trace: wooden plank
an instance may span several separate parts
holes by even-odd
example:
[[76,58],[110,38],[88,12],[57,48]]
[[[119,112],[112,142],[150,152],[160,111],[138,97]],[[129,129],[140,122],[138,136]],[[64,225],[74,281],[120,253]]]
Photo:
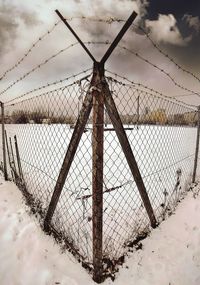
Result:
[[157,222],[150,202],[145,186],[138,167],[137,163],[130,145],[125,131],[118,112],[107,82],[105,82],[103,86],[104,94],[105,105],[109,116],[115,129],[120,143],[131,171],[135,181],[141,197],[148,215],[150,220],[151,225],[154,229],[157,225]]

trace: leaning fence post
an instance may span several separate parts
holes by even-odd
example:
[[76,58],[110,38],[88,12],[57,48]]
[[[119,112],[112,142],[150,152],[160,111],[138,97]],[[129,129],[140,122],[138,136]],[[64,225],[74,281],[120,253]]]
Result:
[[6,129],[5,132],[5,141],[7,150],[8,160],[11,172],[12,180],[15,181],[15,179],[12,166],[10,153],[9,148],[7,134]]
[[20,155],[19,156],[19,151],[17,139],[16,134],[14,137],[15,148],[17,160],[18,168],[19,172],[19,176],[23,181],[24,179],[22,169]]
[[93,121],[92,144],[92,204],[92,208],[93,238],[93,265],[94,267],[93,278],[95,282],[100,283],[102,282],[102,250],[103,228],[103,144],[104,122],[104,97],[101,86],[101,81],[104,75],[104,67],[98,63],[94,63],[95,86],[93,86]]
[[197,131],[196,147],[195,154],[194,166],[193,175],[192,182],[194,183],[196,179],[197,164],[199,151],[199,147],[200,133],[200,106],[198,106],[198,116]]
[[2,140],[3,156],[4,172],[4,177],[7,182],[8,179],[7,167],[6,156],[5,140],[5,122],[4,118],[5,120],[4,115],[4,104],[5,103],[1,102],[1,117],[2,115],[1,119],[2,123],[1,121],[2,125]]
[[17,173],[16,168],[14,155],[12,143],[11,137],[9,137],[10,147],[11,153],[12,163],[12,167],[14,172],[15,180],[17,180]]

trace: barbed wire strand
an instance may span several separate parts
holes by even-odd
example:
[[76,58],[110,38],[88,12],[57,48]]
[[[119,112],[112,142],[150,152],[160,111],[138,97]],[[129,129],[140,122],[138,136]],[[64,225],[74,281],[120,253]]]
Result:
[[[72,44],[63,49],[60,50],[56,53],[52,55],[48,58],[42,62],[40,63],[29,71],[23,75],[11,84],[5,89],[0,93],[0,97],[2,95],[10,89],[15,85],[24,79],[29,75],[31,74],[46,64],[59,55],[67,50],[68,50],[73,47],[79,44],[80,43],[76,42]],[[84,44],[89,44],[87,45],[94,44],[103,44],[107,45],[111,43],[107,41],[98,42],[90,41],[86,41],[88,42],[84,42]]]
[[[162,50],[142,27],[135,24],[132,25],[139,29],[140,29],[152,44],[159,52],[160,53],[173,63],[177,68],[190,75],[194,78],[200,82],[200,78],[198,78],[195,74],[188,70],[184,68],[179,64],[170,56]],[[19,61],[9,69],[6,71],[4,73],[0,78],[1,79],[3,79],[6,75],[8,73],[13,70],[21,64],[24,60],[31,52],[37,45],[39,42],[43,40],[46,36],[50,34],[61,21],[57,21],[53,26],[53,27],[35,41],[29,49]],[[95,18],[82,16],[78,16],[76,17],[66,18],[67,21],[70,21],[78,19],[81,20],[87,20],[95,22],[99,22],[104,23],[111,24],[115,22],[119,23],[121,22],[125,22],[125,20],[123,19],[118,18],[114,17],[104,18]]]
[[[160,48],[146,31],[140,26],[133,23],[133,26],[137,28],[142,31],[148,40],[150,41],[154,48],[158,50],[158,52],[168,59],[171,62],[179,69],[183,72],[188,74],[198,81],[199,82],[200,82],[200,78],[192,72],[186,69],[176,62],[170,55],[165,52]],[[99,18],[87,17],[81,16],[83,17],[66,18],[66,20],[70,21],[76,19],[86,20],[96,22],[102,22],[107,24],[111,24],[115,22],[120,23],[120,22],[124,22],[127,20],[114,17],[104,18]]]
[[[159,96],[162,97],[163,97],[168,100],[170,100],[171,99],[174,103],[174,101],[178,103],[178,104],[182,104],[186,106],[193,107],[191,108],[198,107],[195,105],[186,103],[183,101],[177,99],[171,96],[168,96],[153,88],[151,88],[146,85],[141,83],[137,83],[125,77],[113,72],[106,69],[105,71],[112,75],[113,75],[127,81],[128,82],[132,85],[136,85],[145,89],[152,93],[154,93]],[[124,82],[114,79],[118,83],[123,85],[124,83]],[[111,77],[107,77],[108,79],[113,80],[113,78]]]
[[54,85],[56,85],[69,80],[73,78],[77,77],[82,74],[86,73],[91,70],[92,70],[92,68],[88,68],[88,69],[82,71],[76,74],[74,74],[70,76],[63,79],[57,80],[53,82],[49,83],[46,84],[39,87],[33,89],[19,96],[5,102],[3,103],[6,104],[7,104],[14,101],[18,99],[20,99],[37,91],[39,91],[48,87],[50,87]]
[[172,76],[171,74],[166,71],[164,70],[166,69],[161,68],[144,57],[137,52],[134,51],[124,46],[119,46],[121,45],[117,46],[121,49],[126,51],[134,55],[146,63],[147,63],[153,67],[158,70],[162,73],[166,75],[175,85],[183,90],[187,91],[188,92],[192,93],[197,96],[200,97],[200,94],[195,91],[192,90],[178,83],[177,82]]
[[171,62],[179,69],[183,71],[182,72],[189,74],[191,76],[199,82],[200,82],[200,78],[197,76],[192,72],[186,69],[179,64],[168,54],[161,49],[149,35],[142,27],[135,24],[133,24],[133,25],[141,30],[149,40],[152,43],[153,47],[157,49],[159,53],[163,55],[165,57]]
[[[163,69],[162,69],[148,60],[143,57],[137,53],[129,49],[124,46],[120,46],[118,47],[129,52],[140,58],[140,59],[149,64],[163,73],[178,87],[186,91],[190,92],[199,97],[200,97],[200,95],[192,90],[189,89],[183,86],[176,82],[174,78],[168,73]],[[78,44],[78,42],[76,42],[61,50],[55,54],[51,56],[47,59],[41,63],[25,74],[10,85],[0,93],[0,95],[2,95],[20,81],[27,77],[27,76],[35,71],[63,52],[70,48],[71,48]],[[84,44],[103,44],[107,45],[111,43],[109,41],[95,42],[90,41],[88,42],[84,42]],[[159,92],[154,90],[154,93],[155,92],[158,94],[169,98],[169,96],[164,95],[161,93],[159,94]],[[182,101],[178,100],[178,102],[185,103]],[[194,107],[196,105],[189,105]],[[153,89],[148,88],[149,90],[153,90]]]
[[[13,103],[9,102],[5,102],[5,106],[14,106],[21,103],[26,102],[33,99],[39,98],[43,96],[53,92],[56,91],[60,91],[60,90],[62,91],[69,87],[74,85],[75,84],[80,84],[81,81],[88,79],[91,75],[92,74],[89,74],[79,79],[74,81],[66,86],[61,87],[54,89],[41,93],[36,96],[33,96],[29,98],[19,101]],[[71,77],[75,77],[79,75],[77,74],[78,75],[74,75]],[[19,98],[15,98],[16,101],[18,99],[22,97],[17,97]]]
[[60,20],[55,23],[54,23],[53,27],[46,32],[35,41],[23,56],[18,60],[16,64],[15,64],[10,68],[5,71],[2,75],[1,77],[0,75],[0,80],[1,80],[6,77],[7,74],[17,68],[28,56],[39,43],[40,42],[44,40],[47,36],[51,34],[56,27],[61,21]]
[[[52,28],[50,29],[37,39],[31,46],[27,51],[12,67],[8,69],[0,76],[0,80],[1,80],[10,72],[17,68],[33,50],[36,46],[50,34],[51,34],[58,24],[62,22],[61,21],[60,19],[59,21],[55,22]],[[124,22],[124,20],[115,18],[116,17],[111,17],[107,19],[95,18],[91,18],[82,16],[78,16],[76,17],[66,18],[67,21],[70,21],[78,19],[81,20],[81,19],[93,21],[98,22],[103,22],[111,24],[111,23],[118,22]]]

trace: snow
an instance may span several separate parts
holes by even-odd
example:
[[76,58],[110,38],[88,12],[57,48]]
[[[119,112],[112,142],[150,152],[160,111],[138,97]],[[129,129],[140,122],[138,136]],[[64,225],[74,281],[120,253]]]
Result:
[[[147,190],[157,219],[161,219],[166,211],[161,205],[169,206],[173,209],[176,205],[178,199],[184,194],[190,183],[194,161],[194,154],[196,139],[196,128],[190,127],[159,126],[147,125],[138,127],[129,125],[133,129],[126,131]],[[140,196],[115,132],[107,131],[104,134],[104,190],[119,186],[120,190],[105,193],[103,197],[104,211],[103,220],[103,247],[104,255],[112,259],[117,259],[127,252],[127,248],[123,246],[135,238],[139,231],[145,231],[150,224]],[[45,212],[48,207],[55,185],[73,130],[68,125],[56,124],[52,125],[32,124],[7,124],[6,129],[9,138],[17,135],[22,166],[27,189],[36,198],[40,201]],[[72,164],[52,220],[52,224],[56,230],[63,232],[79,251],[86,262],[92,263],[92,224],[91,220],[92,210],[92,198],[84,200],[78,198],[92,193],[92,147],[91,130],[84,133]],[[179,189],[174,189],[177,182],[177,172],[180,168],[181,176]],[[165,191],[168,195],[166,200]]]
[[[53,238],[48,236],[43,233],[35,217],[28,214],[28,209],[23,201],[21,193],[13,183],[9,182],[4,182],[2,177],[0,177],[0,285],[51,285],[55,284],[70,285],[90,285],[95,284],[87,272],[81,266],[70,253],[66,252],[62,253],[59,245],[54,242]],[[163,222],[158,228],[152,231],[149,237],[142,241],[142,249],[129,254],[124,264],[117,274],[114,283],[108,278],[103,285],[108,285],[112,284],[119,285],[130,285],[134,284],[141,285],[200,285],[200,196],[197,195],[200,190],[200,185],[188,193],[187,197],[178,205],[176,213]]]

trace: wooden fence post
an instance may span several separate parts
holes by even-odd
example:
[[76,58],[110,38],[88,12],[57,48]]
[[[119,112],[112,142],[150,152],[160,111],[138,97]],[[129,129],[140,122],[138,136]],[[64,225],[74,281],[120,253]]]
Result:
[[198,106],[198,116],[197,131],[196,145],[195,156],[194,164],[193,175],[192,182],[194,183],[196,179],[197,164],[198,160],[199,149],[200,133],[200,106]]
[[8,159],[9,164],[12,178],[13,181],[15,181],[15,176],[14,175],[12,166],[10,153],[8,141],[6,129],[5,131],[5,139],[6,147],[7,151]]
[[17,161],[18,169],[19,173],[19,177],[20,177],[23,182],[24,180],[23,173],[21,164],[21,160],[20,158],[18,144],[16,135],[15,134],[14,139],[15,149]]
[[98,63],[94,63],[94,67],[95,81],[93,88],[93,121],[92,144],[92,202],[92,207],[93,237],[93,263],[94,269],[93,276],[93,280],[98,283],[102,283],[102,256],[103,224],[103,144],[104,122],[104,95],[102,91],[102,86],[101,82],[103,78],[104,74],[104,69],[103,65],[99,65]]
[[6,155],[5,140],[5,125],[4,110],[4,103],[1,102],[1,115],[2,131],[2,143],[3,153],[3,157],[4,173],[4,177],[7,182],[8,179],[7,166]]
[[17,180],[17,175],[18,177],[17,173],[15,161],[13,149],[11,137],[9,137],[10,146],[11,154],[12,161],[11,162],[15,177],[16,182]]

